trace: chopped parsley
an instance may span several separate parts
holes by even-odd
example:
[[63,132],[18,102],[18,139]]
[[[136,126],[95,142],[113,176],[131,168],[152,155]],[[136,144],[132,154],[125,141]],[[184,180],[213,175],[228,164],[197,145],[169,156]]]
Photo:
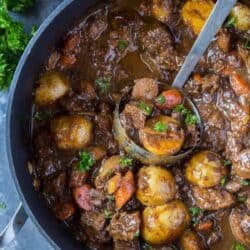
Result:
[[241,180],[240,183],[244,186],[250,186],[250,180]]
[[233,15],[229,15],[229,16],[225,24],[226,29],[227,28],[231,28],[235,27],[237,23],[237,19],[236,16]]
[[104,210],[104,214],[103,212],[104,216],[104,218],[107,219],[111,219],[112,217],[112,212],[108,211],[109,210]]
[[147,104],[143,101],[140,101],[138,105],[138,106],[141,110],[145,112],[146,115],[151,115],[152,111],[152,108]]
[[159,104],[163,105],[166,101],[164,96],[163,95],[159,95],[156,100]]
[[247,49],[250,49],[250,40],[246,40],[245,45],[244,43],[244,47]]
[[225,185],[227,178],[227,176],[223,176],[220,181],[220,185],[223,186]]
[[48,111],[43,111],[41,112],[37,111],[34,116],[34,119],[40,121],[46,120],[50,120],[52,118],[52,114]]
[[95,82],[96,87],[97,87],[101,93],[107,93],[110,88],[111,84],[110,82],[111,78],[109,77],[102,77],[95,80]]
[[0,210],[2,210],[6,209],[7,206],[5,202],[1,201],[0,202]]
[[240,202],[245,202],[247,199],[248,198],[246,194],[238,194],[237,196],[237,200]]
[[247,250],[241,243],[237,242],[233,244],[231,248],[231,250]]
[[175,107],[174,112],[179,112],[183,115],[185,124],[188,125],[196,124],[198,122],[198,118],[188,109],[182,104],[180,104]]
[[140,231],[138,230],[134,235],[135,238],[138,238],[140,235]]
[[133,160],[131,157],[127,156],[124,156],[120,159],[120,163],[122,167],[129,166],[131,166],[133,162]]
[[203,212],[203,210],[197,207],[191,207],[190,206],[189,211],[192,217],[192,224],[196,224],[197,223],[197,219]]
[[110,195],[108,195],[107,198],[109,202],[113,202],[115,200],[115,196],[112,194]]
[[224,166],[231,166],[232,164],[233,163],[229,160],[224,160]]
[[94,163],[94,161],[90,153],[85,151],[83,151],[79,152],[79,154],[80,160],[77,166],[77,170],[82,171],[86,171],[90,170]]
[[123,39],[119,40],[118,44],[118,48],[121,52],[122,51],[127,47],[128,43],[126,40],[121,40]]
[[159,121],[157,122],[156,122],[154,126],[154,130],[157,132],[166,132],[168,129],[168,125]]

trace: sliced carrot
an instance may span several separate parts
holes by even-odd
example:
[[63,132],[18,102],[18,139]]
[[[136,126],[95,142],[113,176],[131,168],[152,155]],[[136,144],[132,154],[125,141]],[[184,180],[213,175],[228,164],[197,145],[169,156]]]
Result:
[[211,230],[212,230],[213,225],[213,221],[209,220],[205,221],[204,221],[197,224],[195,228],[197,230],[195,231],[203,232],[207,232]]
[[115,198],[116,208],[119,209],[123,207],[131,198],[135,191],[135,184],[134,177],[132,171],[129,170],[124,176],[121,181],[120,187],[115,194]]
[[195,81],[201,81],[201,75],[197,73],[196,73],[193,78]]
[[88,211],[92,209],[92,206],[90,202],[90,194],[91,186],[87,184],[84,185],[80,187],[74,188],[73,193],[73,194],[75,201],[79,207],[83,209]]
[[245,78],[238,73],[236,72],[230,76],[230,83],[232,88],[237,96],[245,95],[250,96],[250,82],[245,79],[243,79]]
[[178,105],[182,103],[182,96],[180,92],[176,89],[170,89],[162,92],[160,96],[157,98],[156,102],[156,106],[160,109],[162,110],[167,109],[172,109],[176,107]]
[[120,173],[116,173],[108,182],[108,186],[107,190],[109,194],[112,194],[116,192],[120,185],[121,179],[121,175]]

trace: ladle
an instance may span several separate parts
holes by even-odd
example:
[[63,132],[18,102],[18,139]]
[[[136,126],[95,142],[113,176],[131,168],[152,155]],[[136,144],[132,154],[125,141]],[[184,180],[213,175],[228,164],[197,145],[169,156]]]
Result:
[[[210,43],[229,14],[232,8],[237,1],[238,0],[217,0],[217,1],[213,9],[202,30],[186,58],[173,83],[172,87],[178,88],[182,92],[193,111],[198,119],[197,124],[200,130],[200,138],[202,138],[203,126],[201,118],[198,111],[196,107],[190,98],[186,96],[182,89],[184,85],[193,71],[196,65],[208,47]],[[120,115],[122,103],[122,98],[120,102],[116,107],[114,121],[114,134],[116,138],[119,142],[120,147],[130,155],[130,156],[139,160],[145,164],[172,164],[189,155],[195,148],[195,147],[190,148],[184,152],[172,156],[156,155],[149,152],[135,143],[127,134],[125,130],[120,121]],[[198,142],[196,148],[199,144]]]

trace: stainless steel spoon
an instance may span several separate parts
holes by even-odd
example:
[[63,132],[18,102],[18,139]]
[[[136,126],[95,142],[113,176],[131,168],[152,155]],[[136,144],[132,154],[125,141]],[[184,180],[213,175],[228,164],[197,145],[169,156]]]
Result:
[[238,0],[217,0],[213,10],[210,15],[205,24],[202,30],[186,58],[173,83],[172,86],[178,88],[182,88],[188,79],[193,70],[214,37],[219,29],[222,25],[229,14],[232,8],[237,1]]

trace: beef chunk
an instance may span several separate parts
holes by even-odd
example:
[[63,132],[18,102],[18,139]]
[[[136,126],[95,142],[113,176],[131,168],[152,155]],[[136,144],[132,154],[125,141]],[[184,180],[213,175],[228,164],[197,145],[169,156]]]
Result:
[[101,211],[83,211],[81,215],[80,222],[83,227],[92,227],[94,230],[99,231],[103,230],[104,226],[105,228],[106,220],[104,216],[104,213]]
[[171,34],[162,26],[157,25],[152,27],[148,27],[142,30],[139,36],[139,45],[142,52],[142,56],[143,58],[151,68],[158,70],[156,71],[167,70],[173,71],[178,70],[183,61],[183,58],[179,56],[174,48]]
[[132,97],[133,99],[138,100],[154,101],[158,94],[158,86],[156,82],[156,80],[149,78],[141,78],[143,79],[138,79],[134,81],[135,83],[134,88],[133,86]]
[[72,170],[70,177],[69,183],[69,187],[74,188],[76,187],[80,187],[84,185],[87,179],[88,175],[88,173],[84,171]]
[[217,37],[217,42],[219,47],[224,53],[228,53],[230,49],[230,34],[226,29],[222,29],[219,33]]
[[241,177],[246,179],[250,179],[250,148],[249,148],[240,152],[238,156],[238,161],[233,164],[233,169],[236,174],[237,175]]
[[136,233],[138,233],[140,229],[140,216],[139,212],[128,213],[126,212],[118,212],[118,213],[114,215],[111,221],[109,229],[110,234],[113,238],[115,240],[127,241],[131,241],[136,237]]
[[105,9],[101,9],[94,17],[90,17],[88,21],[89,25],[86,34],[87,37],[93,40],[97,40],[101,35],[107,28],[108,27],[107,10]]
[[139,241],[136,239],[137,240],[128,241],[124,241],[118,240],[114,242],[114,250],[138,250],[140,249],[139,245]]
[[120,116],[121,122],[126,127],[129,129],[133,128],[137,129],[141,129],[144,128],[146,117],[145,113],[140,109],[136,103],[130,103],[126,105],[123,111]]

